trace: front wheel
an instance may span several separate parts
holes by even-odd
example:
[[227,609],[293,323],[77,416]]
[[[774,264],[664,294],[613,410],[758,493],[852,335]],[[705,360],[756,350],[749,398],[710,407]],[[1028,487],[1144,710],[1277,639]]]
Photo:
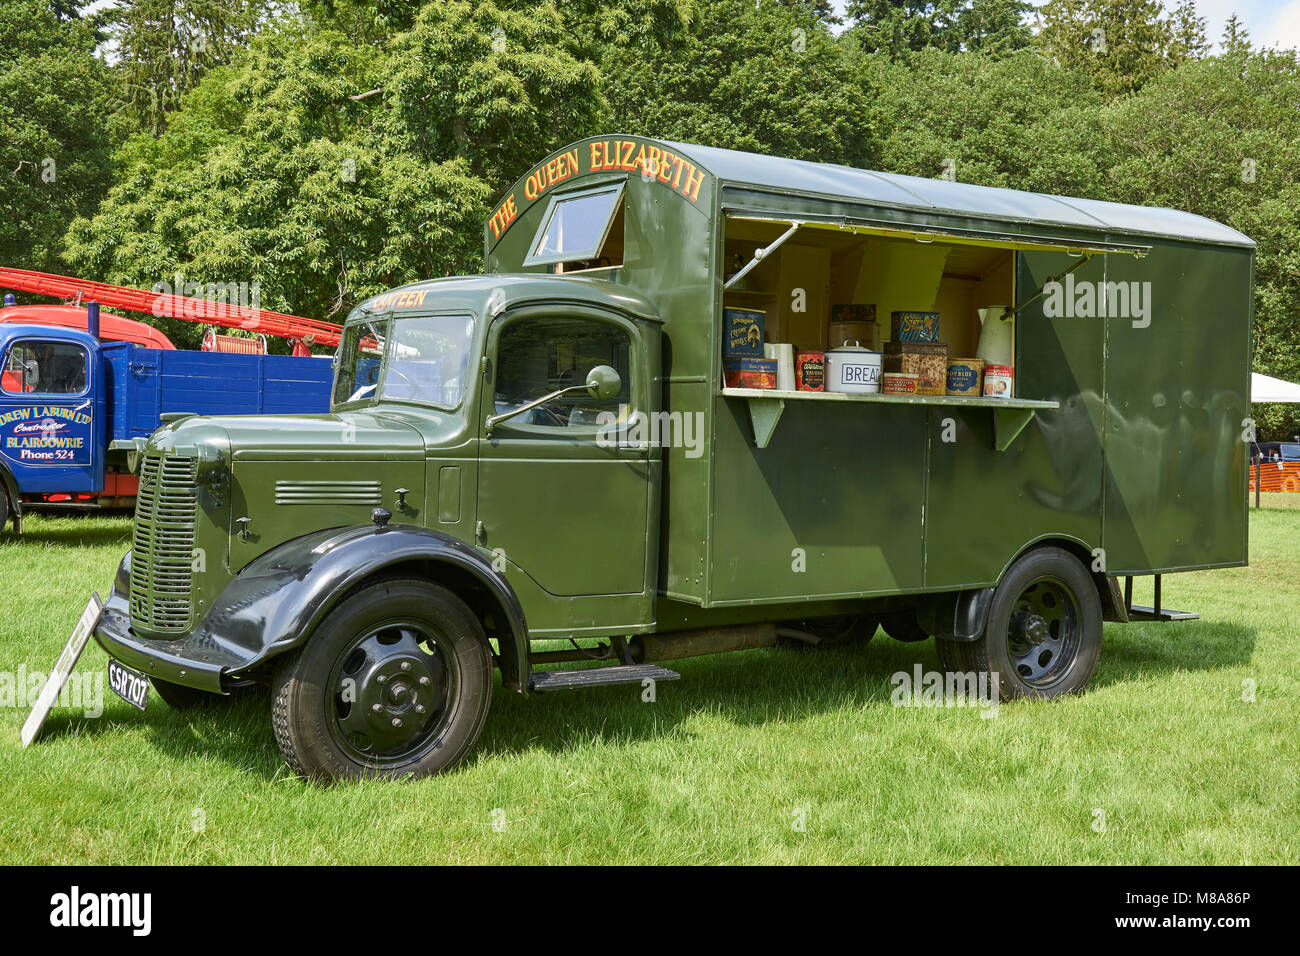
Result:
[[1102,631],[1102,609],[1098,591],[1089,573],[1075,556],[1059,548],[1047,547],[1030,551],[1014,563],[994,592],[983,637],[972,643],[951,644],[966,669],[996,674],[1002,700],[1024,697],[1050,698],[1083,692],[1095,669],[1100,655]]
[[474,745],[486,719],[492,692],[492,660],[480,622],[463,602],[446,589],[419,579],[396,579],[373,584],[343,601],[321,624],[298,655],[281,666],[273,684],[273,723],[277,744],[289,765],[301,775],[324,782],[372,776],[421,776],[440,772],[457,764]]

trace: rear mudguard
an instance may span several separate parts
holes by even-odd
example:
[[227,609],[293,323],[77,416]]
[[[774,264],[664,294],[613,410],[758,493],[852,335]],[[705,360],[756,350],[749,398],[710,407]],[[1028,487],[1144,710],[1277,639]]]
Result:
[[231,682],[305,643],[319,623],[351,589],[384,572],[439,581],[440,574],[454,579],[453,586],[470,582],[488,595],[499,641],[503,684],[514,689],[526,688],[530,664],[524,613],[511,587],[482,555],[458,539],[424,528],[358,526],[317,532],[282,544],[255,559],[227,586],[191,633],[175,641],[150,641],[123,628],[130,570],[129,556],[124,560],[110,605],[95,634],[108,653],[163,679],[212,691],[226,690]]

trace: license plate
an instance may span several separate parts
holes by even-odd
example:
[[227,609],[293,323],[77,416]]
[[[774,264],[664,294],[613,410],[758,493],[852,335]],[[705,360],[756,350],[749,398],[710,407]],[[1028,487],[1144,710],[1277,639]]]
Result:
[[121,698],[141,710],[146,710],[149,686],[148,678],[110,658],[108,662],[108,686]]
[[39,733],[89,640],[94,628],[98,622],[103,608],[103,603],[97,593],[93,593],[51,673],[39,693],[36,701],[20,732],[20,739],[23,747],[29,746]]

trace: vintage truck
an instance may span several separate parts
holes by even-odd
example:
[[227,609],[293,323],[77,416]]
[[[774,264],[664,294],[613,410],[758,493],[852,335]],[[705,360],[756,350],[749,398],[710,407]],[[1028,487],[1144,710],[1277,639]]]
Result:
[[[134,466],[137,450],[167,416],[188,413],[223,414],[325,411],[329,405],[332,372],[327,358],[178,350],[164,334],[149,325],[101,311],[99,300],[79,305],[15,305],[11,294],[0,309],[0,533],[11,518],[15,532],[21,533],[23,514],[35,510],[121,509],[134,507],[138,484]],[[20,287],[30,277],[84,286],[111,298],[130,291],[156,300],[153,293],[18,270],[0,269],[0,284]]]
[[[1050,697],[1082,691],[1097,665],[1104,621],[1188,619],[1159,605],[1160,574],[1246,564],[1249,377],[1254,243],[1234,230],[1191,214],[901,176],[627,136],[595,136],[543,159],[504,196],[485,224],[486,275],[417,282],[362,302],[350,315],[335,359],[332,412],[319,415],[188,418],[164,424],[145,447],[133,540],[93,634],[120,670],[139,669],[169,704],[197,704],[257,683],[270,684],[273,733],[290,766],[313,779],[422,774],[448,769],[469,752],[486,721],[495,681],[517,693],[674,679],[661,661],[795,641],[810,645],[867,640],[879,627],[900,640],[933,638],[949,672],[997,674],[1001,697]],[[1014,303],[1015,397],[867,394],[726,387],[721,369],[724,307],[759,307],[769,342],[824,348],[832,305],[937,311],[953,355],[974,354],[981,306]],[[1119,579],[1155,574],[1155,606],[1134,608]]]

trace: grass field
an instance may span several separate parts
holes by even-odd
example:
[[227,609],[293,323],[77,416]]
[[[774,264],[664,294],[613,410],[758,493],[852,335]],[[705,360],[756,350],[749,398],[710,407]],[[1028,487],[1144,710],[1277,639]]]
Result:
[[[657,703],[642,703],[637,687],[617,687],[537,698],[499,692],[477,751],[460,771],[430,780],[318,788],[288,775],[271,737],[265,696],[197,716],[171,710],[154,695],[143,715],[105,690],[103,717],[86,720],[78,709],[56,708],[43,739],[24,752],[17,738],[26,707],[0,709],[0,863],[220,863],[737,862],[1275,864],[1300,862],[1300,682],[1300,495],[1265,495],[1265,509],[1252,513],[1251,567],[1167,577],[1164,604],[1204,615],[1198,623],[1108,626],[1102,660],[1088,695],[1063,701],[1006,704],[989,720],[976,709],[892,707],[892,672],[938,666],[931,644],[901,645],[880,634],[867,648],[807,654],[783,649],[679,662],[682,681],[660,687]],[[0,542],[0,671],[48,671],[92,589],[105,592],[130,532],[126,518],[29,518],[24,542]],[[103,673],[106,655],[92,642],[78,670]]]

